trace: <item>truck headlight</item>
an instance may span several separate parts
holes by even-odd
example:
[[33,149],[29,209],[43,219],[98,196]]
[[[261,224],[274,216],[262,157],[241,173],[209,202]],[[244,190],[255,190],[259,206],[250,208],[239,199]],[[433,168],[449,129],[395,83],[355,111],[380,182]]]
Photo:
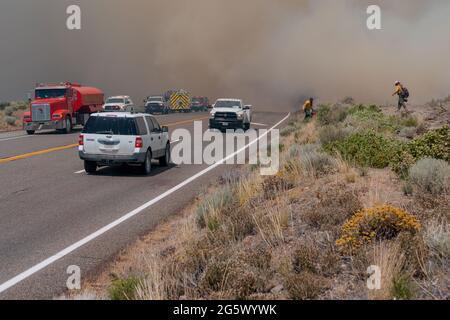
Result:
[[239,120],[243,120],[244,116],[243,112],[242,114],[240,114],[238,112],[237,117]]
[[214,113],[210,113],[210,118],[213,119],[215,118],[215,111]]

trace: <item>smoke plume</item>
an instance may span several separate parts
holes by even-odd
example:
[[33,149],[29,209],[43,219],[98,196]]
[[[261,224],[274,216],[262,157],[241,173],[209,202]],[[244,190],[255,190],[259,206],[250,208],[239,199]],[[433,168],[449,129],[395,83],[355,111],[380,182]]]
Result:
[[[314,96],[325,102],[349,96],[361,101],[380,103],[393,102],[391,95],[395,79],[404,82],[411,92],[412,102],[419,103],[438,97],[447,96],[450,91],[450,42],[447,38],[450,27],[450,3],[446,0],[377,0],[189,0],[66,0],[2,0],[0,6],[0,100],[22,99],[36,82],[58,82],[68,80],[102,88],[107,95],[129,94],[139,103],[146,95],[157,94],[171,88],[184,88],[196,95],[207,95],[214,99],[220,97],[241,97],[259,109],[288,110],[295,106],[303,96]],[[82,31],[70,31],[66,29],[66,7],[71,4],[79,4],[82,10]],[[366,9],[369,4],[379,4],[382,9],[382,31],[369,31],[366,26]]]

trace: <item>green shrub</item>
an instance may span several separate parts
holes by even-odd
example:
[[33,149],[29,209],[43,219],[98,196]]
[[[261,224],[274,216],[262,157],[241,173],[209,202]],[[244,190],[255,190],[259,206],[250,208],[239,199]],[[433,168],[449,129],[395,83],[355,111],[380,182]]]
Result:
[[381,114],[382,112],[382,111],[379,107],[375,105],[370,105],[368,106],[361,104],[354,106],[349,110],[349,114],[355,114],[361,112],[371,114]]
[[344,128],[337,126],[332,125],[328,125],[321,128],[319,132],[319,139],[323,146],[325,146],[325,147],[330,144],[337,141],[341,141],[348,137],[351,132],[348,128]]
[[366,130],[370,129],[374,130],[378,132],[395,132],[399,130],[401,126],[399,117],[391,116],[386,116],[379,107],[374,105],[368,106],[363,105],[359,105],[350,109],[349,113],[349,117],[346,119],[345,124],[362,130]]
[[417,133],[417,128],[415,127],[408,127],[410,126],[400,129],[398,136],[409,139],[413,139]]
[[409,173],[411,182],[416,186],[417,186],[419,190],[435,195],[446,193],[450,191],[450,167],[446,162],[442,160],[438,160],[430,158],[426,158],[419,161],[413,166],[411,168]]
[[13,116],[14,112],[18,110],[17,109],[11,106],[9,106],[5,108],[4,112],[6,116]]
[[313,144],[301,145],[297,150],[291,148],[291,155],[296,155],[300,163],[301,168],[306,172],[311,175],[316,176],[327,173],[331,172],[336,166],[336,162],[334,158],[320,150],[318,145]]
[[344,97],[341,101],[344,105],[345,104],[353,105],[355,102],[354,98],[350,96],[346,96],[348,97]]
[[17,118],[12,116],[7,116],[5,117],[5,121],[8,125],[13,126],[17,125],[16,124],[16,122]]
[[363,131],[354,133],[344,140],[332,144],[326,149],[333,151],[338,151],[344,159],[352,161],[361,166],[367,166],[377,168],[384,168],[388,166],[392,158],[399,147],[399,143],[393,140],[385,138],[384,136],[372,130]]
[[348,108],[340,105],[335,105],[331,106],[327,105],[321,105],[318,107],[317,114],[318,120],[321,125],[328,125],[335,124],[341,122],[345,120],[348,114]]
[[414,139],[406,144],[401,145],[395,152],[391,160],[391,167],[400,177],[405,178],[409,173],[409,168],[419,160],[427,157],[446,161],[450,161],[450,126],[444,126],[442,128],[430,131],[421,136]]
[[415,139],[408,144],[409,151],[414,158],[418,160],[426,157],[430,157],[435,159],[439,159],[447,161],[450,161],[450,127],[447,125],[439,129],[430,131],[422,136]]
[[403,185],[402,189],[405,196],[411,196],[413,193],[413,186],[411,182],[410,181],[406,181]]
[[20,110],[24,110],[28,109],[29,104],[27,102],[23,101],[14,101],[9,104],[16,110],[14,111]]
[[394,154],[391,159],[391,165],[390,163],[391,168],[400,178],[405,179],[409,176],[409,170],[411,166],[415,164],[416,160],[408,151],[406,146],[402,145]]
[[410,277],[406,275],[401,274],[393,279],[391,296],[392,295],[395,299],[400,300],[410,300],[414,298],[415,292],[415,287]]
[[131,300],[135,299],[136,295],[136,289],[139,284],[139,279],[135,277],[130,277],[125,279],[118,279],[113,281],[109,289],[109,297],[113,300]]
[[419,122],[417,118],[413,116],[406,116],[408,117],[400,118],[400,125],[404,127],[414,127],[414,128],[419,126]]

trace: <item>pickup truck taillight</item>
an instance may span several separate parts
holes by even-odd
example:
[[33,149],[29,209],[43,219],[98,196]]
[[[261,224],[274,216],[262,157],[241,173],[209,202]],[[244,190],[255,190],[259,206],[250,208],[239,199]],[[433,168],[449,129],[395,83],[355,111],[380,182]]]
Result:
[[142,148],[143,146],[143,141],[141,137],[137,137],[135,143],[135,148]]
[[83,146],[84,144],[84,135],[80,134],[78,144],[79,142],[79,146]]

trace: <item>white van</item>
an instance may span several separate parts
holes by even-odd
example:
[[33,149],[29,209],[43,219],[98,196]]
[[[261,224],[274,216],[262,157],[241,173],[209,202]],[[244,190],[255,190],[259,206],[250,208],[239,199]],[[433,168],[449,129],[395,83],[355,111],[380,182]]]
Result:
[[161,165],[166,166],[170,163],[170,143],[168,129],[167,127],[161,127],[157,120],[153,116],[148,114],[121,112],[93,113],[88,120],[79,138],[79,156],[84,162],[85,171],[89,174],[96,173],[97,167],[127,164],[140,164],[142,173],[148,175],[151,171],[151,159],[158,159]]

